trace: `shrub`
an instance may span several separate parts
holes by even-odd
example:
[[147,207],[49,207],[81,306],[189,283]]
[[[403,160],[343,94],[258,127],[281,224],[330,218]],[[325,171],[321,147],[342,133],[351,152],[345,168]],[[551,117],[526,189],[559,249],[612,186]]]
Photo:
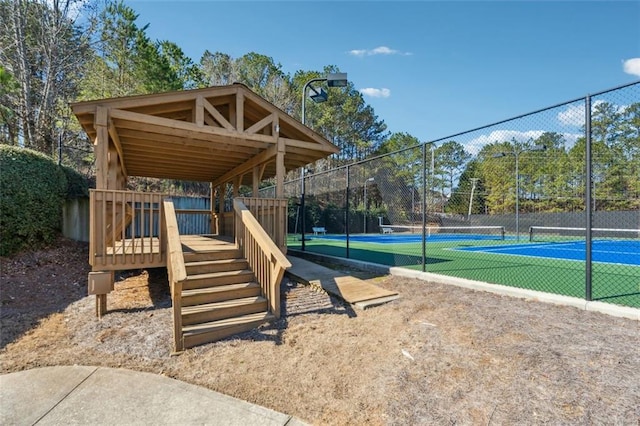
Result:
[[62,166],[62,170],[66,177],[67,186],[66,191],[66,199],[72,199],[89,197],[89,183],[86,177],[74,169],[70,167],[66,166]]
[[28,248],[34,248],[52,243],[60,229],[61,221],[61,209],[67,193],[67,178],[65,172],[49,158],[39,152],[6,145],[0,145],[0,255],[6,256]]

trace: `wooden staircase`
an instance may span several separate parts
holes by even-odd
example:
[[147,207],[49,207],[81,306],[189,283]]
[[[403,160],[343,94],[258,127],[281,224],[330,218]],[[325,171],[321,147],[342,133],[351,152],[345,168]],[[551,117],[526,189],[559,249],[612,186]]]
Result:
[[249,268],[248,264],[235,244],[206,236],[180,236],[187,278],[182,283],[180,310],[182,339],[185,348],[211,342],[252,329],[265,322],[274,320],[275,316],[269,313],[267,300],[263,297],[260,285],[256,282],[254,274]]
[[280,318],[280,283],[286,269],[292,265],[240,199],[234,200],[234,225],[235,234],[234,238],[209,235],[180,235],[173,202],[169,199],[164,199],[162,221],[164,233],[168,275],[173,306],[173,324],[174,352],[179,353],[185,348],[214,341],[254,328],[263,323]]

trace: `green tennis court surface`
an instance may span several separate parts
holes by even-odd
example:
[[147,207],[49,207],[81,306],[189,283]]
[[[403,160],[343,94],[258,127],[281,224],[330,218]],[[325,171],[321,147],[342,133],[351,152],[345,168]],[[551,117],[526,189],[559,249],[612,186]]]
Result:
[[[429,272],[479,281],[582,298],[585,298],[585,262],[559,258],[548,258],[499,254],[490,251],[491,246],[504,247],[510,244],[524,244],[508,237],[504,240],[489,241],[485,240],[463,240],[426,242],[426,270]],[[640,266],[594,262],[592,268],[592,294],[594,300],[640,308]],[[400,266],[418,270],[422,270],[422,242],[380,243],[378,238],[373,242],[350,239],[349,250],[350,258],[370,262],[392,266]],[[346,243],[345,239],[316,238],[312,236],[310,240],[305,240],[306,251],[340,257],[346,257]],[[289,235],[288,247],[295,249],[300,249],[299,235]],[[474,247],[482,247],[482,250],[472,251]]]

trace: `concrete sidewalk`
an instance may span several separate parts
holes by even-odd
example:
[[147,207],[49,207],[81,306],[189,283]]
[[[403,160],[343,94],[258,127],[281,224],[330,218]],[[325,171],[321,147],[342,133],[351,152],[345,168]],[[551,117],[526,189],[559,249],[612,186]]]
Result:
[[41,368],[8,374],[0,376],[0,425],[58,425],[62,424],[91,425],[188,425],[192,424],[239,425],[304,425],[300,421],[284,414],[203,388],[158,375],[121,369],[79,366]]

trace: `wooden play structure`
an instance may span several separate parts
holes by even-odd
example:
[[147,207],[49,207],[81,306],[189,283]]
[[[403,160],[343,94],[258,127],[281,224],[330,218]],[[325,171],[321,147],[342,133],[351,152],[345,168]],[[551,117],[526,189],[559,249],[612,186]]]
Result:
[[[71,107],[83,128],[94,143],[96,162],[96,189],[90,193],[90,255],[89,294],[96,294],[96,312],[99,317],[107,311],[107,294],[114,288],[114,271],[158,267],[167,267],[173,306],[174,349],[177,353],[185,348],[212,341],[253,328],[280,315],[279,285],[285,270],[290,266],[286,253],[287,200],[283,196],[284,177],[287,172],[337,152],[338,148],[240,83],[229,86],[74,103]],[[211,183],[211,210],[177,210],[167,194],[127,191],[127,179],[131,176],[162,178]],[[177,214],[210,215],[211,231],[200,235],[180,235]],[[275,177],[276,198],[259,198],[258,190],[261,180]],[[228,185],[232,185],[234,197],[232,208],[225,212],[224,195]],[[241,184],[252,187],[252,197],[237,197]]]

